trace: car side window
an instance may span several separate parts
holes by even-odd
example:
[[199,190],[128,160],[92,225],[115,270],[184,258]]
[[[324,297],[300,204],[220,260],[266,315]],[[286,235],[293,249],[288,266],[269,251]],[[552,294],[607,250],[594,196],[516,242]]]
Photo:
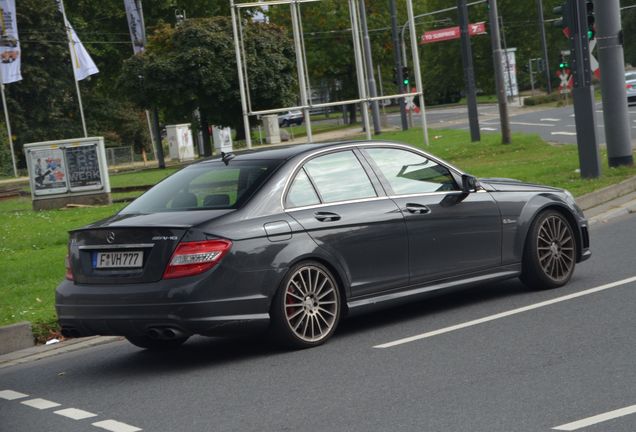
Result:
[[290,187],[286,200],[286,205],[289,207],[299,207],[320,204],[320,200],[304,169],[301,169],[296,176]]
[[323,203],[329,203],[377,197],[377,195],[373,186],[363,167],[360,162],[352,151],[343,151],[341,152],[333,153],[315,158],[306,163],[304,167],[317,189],[322,199]]
[[449,169],[423,156],[410,151],[392,148],[370,148],[365,150],[367,154],[372,160],[387,180],[396,195],[400,195],[459,190],[455,181]]

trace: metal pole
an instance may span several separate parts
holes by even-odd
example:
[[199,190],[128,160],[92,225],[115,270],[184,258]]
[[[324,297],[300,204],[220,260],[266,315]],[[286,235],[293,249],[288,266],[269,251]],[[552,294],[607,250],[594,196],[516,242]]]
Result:
[[[397,75],[398,83],[399,93],[403,94],[405,90],[402,74],[402,59],[403,61],[402,53],[400,49],[400,44],[397,25],[397,13],[396,0],[390,0],[391,18],[392,33],[393,41],[394,55]],[[408,126],[406,112],[405,99],[401,97],[398,101],[400,108],[400,115],[402,127],[404,131],[408,130]]]
[[411,46],[413,59],[413,70],[416,82],[417,90],[419,94],[421,110],[421,119],[425,145],[429,146],[428,128],[427,124],[425,102],[423,88],[423,83],[421,73],[419,52],[415,26],[414,23],[414,17],[413,4],[412,0],[406,0],[408,18],[411,24],[410,29]]
[[503,46],[503,48],[505,55],[506,71],[508,79],[508,85],[509,93],[510,94],[506,93],[511,103],[514,96],[514,90],[512,84],[512,79],[510,63],[509,54],[505,36],[505,30],[502,16],[499,16],[498,18],[501,31],[501,39]]
[[533,68],[532,59],[529,59],[528,65],[529,69],[530,79],[532,95],[533,97],[535,94],[535,86],[534,79]]
[[249,118],[247,106],[247,101],[244,77],[244,72],[240,48],[239,35],[237,25],[237,20],[240,19],[240,14],[237,18],[237,14],[235,8],[234,0],[230,0],[232,24],[235,47],[236,58],[239,82],[239,89],[241,97],[242,113],[245,132],[246,145],[248,149],[252,149],[252,143],[251,139]]
[[73,70],[73,76],[75,84],[80,112],[84,136],[88,137],[81,94],[79,84],[75,74],[75,67],[74,62],[75,56],[73,55],[74,49],[74,43],[72,39],[72,36],[69,23],[66,16],[63,0],[59,0],[60,2],[60,7],[63,17],[65,29],[67,36],[69,48],[69,53],[71,58],[71,62]]
[[468,30],[468,10],[466,0],[458,0],[458,11],[461,34],[461,49],[462,61],[464,68],[464,76],[471,137],[472,142],[480,141],[480,131],[476,92],[475,76],[474,71],[470,38]]
[[[360,24],[362,32],[363,44],[367,75],[367,80],[369,91],[369,96],[372,98],[377,97],[376,80],[375,82],[372,54],[367,24],[365,0],[359,0],[359,6]],[[371,108],[375,135],[379,135],[381,130],[378,105],[378,101],[371,101]]]
[[[384,97],[383,81],[381,69],[380,65],[377,65],[378,79],[380,94],[381,97]],[[384,100],[382,106],[382,111],[383,121],[385,121],[386,112],[385,111],[385,105]]]
[[161,134],[159,120],[159,115],[158,110],[156,107],[153,109],[154,123],[157,152],[158,166],[161,170],[165,168],[165,162],[162,144],[161,139]]
[[18,177],[16,161],[13,141],[12,137],[12,133],[8,111],[4,87],[3,77],[1,67],[0,69],[0,89],[5,117],[5,122],[6,124],[12,162],[12,164],[14,175],[14,177]]
[[542,2],[544,0],[536,0],[537,4],[538,17],[538,21],[540,32],[543,53],[543,57],[545,66],[545,73],[547,93],[550,94],[552,93],[552,80],[550,72],[548,52],[546,35],[544,23],[543,5]]
[[309,104],[305,69],[304,54],[301,44],[300,17],[297,3],[290,3],[292,18],[292,25],[296,54],[298,78],[298,82],[300,91],[301,105],[305,107],[303,109],[306,128],[307,138],[309,143],[313,142]]
[[365,79],[365,72],[362,59],[362,52],[360,40],[360,31],[358,23],[357,8],[355,4],[355,0],[349,0],[350,14],[352,28],[352,32],[354,48],[354,54],[357,73],[360,98],[363,99],[362,106],[362,115],[367,139],[370,140],[371,136],[369,116],[368,110],[369,106],[366,90],[364,83]]
[[489,17],[491,32],[491,41],[495,74],[495,78],[499,109],[502,138],[502,144],[511,144],[511,135],[507,102],[505,89],[503,63],[500,35],[498,23],[498,13],[497,0],[490,0]]
[[595,10],[599,60],[602,76],[601,84],[603,99],[603,109],[609,166],[633,165],[633,158],[631,142],[630,120],[626,98],[624,52],[621,35],[621,21],[619,0],[604,0],[602,1],[595,1],[596,11]]

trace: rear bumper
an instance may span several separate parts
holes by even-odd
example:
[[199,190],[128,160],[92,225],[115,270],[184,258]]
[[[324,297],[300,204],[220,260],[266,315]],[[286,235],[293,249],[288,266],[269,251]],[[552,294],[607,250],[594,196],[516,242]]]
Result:
[[[65,333],[72,336],[109,335],[144,335],[152,328],[170,328],[177,329],[184,334],[223,335],[253,331],[266,327],[269,322],[269,297],[258,294],[241,297],[239,296],[192,301],[178,301],[179,295],[166,287],[148,286],[144,284],[126,285],[77,285],[69,281],[64,281],[56,290],[56,307],[59,323]],[[171,299],[171,292],[177,299]],[[122,293],[128,292],[128,296]]]

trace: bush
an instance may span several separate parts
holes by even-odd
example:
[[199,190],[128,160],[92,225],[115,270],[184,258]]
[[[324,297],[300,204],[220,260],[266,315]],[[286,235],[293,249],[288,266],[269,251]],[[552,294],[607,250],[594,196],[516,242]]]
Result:
[[563,96],[558,93],[553,93],[550,95],[544,95],[528,97],[524,99],[524,106],[534,106],[549,103],[560,101]]

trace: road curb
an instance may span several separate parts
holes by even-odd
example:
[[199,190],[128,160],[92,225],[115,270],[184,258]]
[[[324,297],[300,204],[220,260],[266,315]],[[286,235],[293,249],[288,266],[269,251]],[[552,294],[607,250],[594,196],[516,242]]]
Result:
[[122,340],[124,338],[117,336],[95,336],[83,338],[71,339],[55,344],[35,346],[5,354],[0,356],[0,369],[50,357],[66,353],[77,351],[85,348],[98,346]]
[[34,346],[34,339],[32,331],[31,323],[26,321],[0,327],[0,355],[7,354],[16,351],[32,347]]
[[581,196],[575,199],[577,203],[583,210],[587,210],[609,202],[614,199],[619,198],[632,192],[636,191],[636,176],[621,182]]

